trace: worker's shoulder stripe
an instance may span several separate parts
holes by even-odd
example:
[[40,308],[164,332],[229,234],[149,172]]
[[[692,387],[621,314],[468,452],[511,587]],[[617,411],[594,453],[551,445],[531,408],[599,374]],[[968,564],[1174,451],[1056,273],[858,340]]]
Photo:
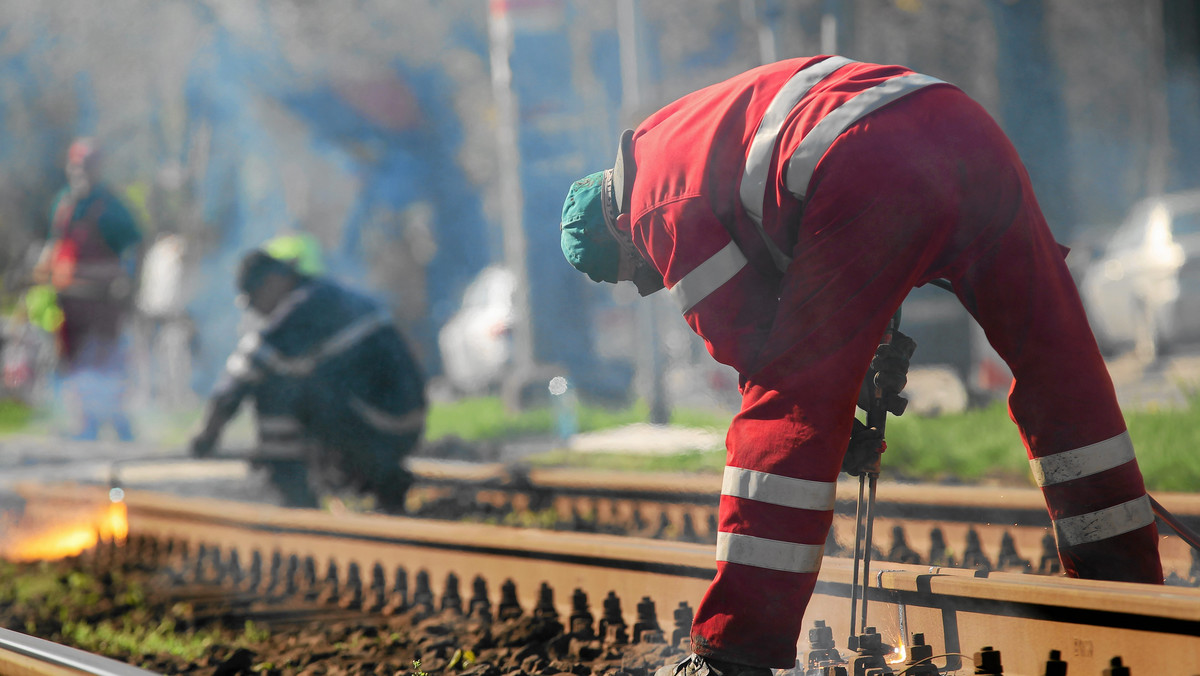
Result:
[[1031,470],[1038,485],[1042,487],[1049,486],[1094,475],[1127,463],[1135,459],[1134,449],[1127,431],[1103,441],[1068,451],[1030,460]]
[[1147,494],[1138,498],[1115,506],[1076,516],[1061,518],[1052,522],[1059,547],[1080,545],[1099,541],[1119,536],[1149,525],[1154,522],[1154,514]]
[[669,289],[669,293],[682,312],[687,312],[699,302],[730,280],[747,264],[747,258],[732,239],[728,244],[688,273]]
[[[793,108],[821,81],[852,61],[841,57],[832,57],[795,73],[784,85],[772,100],[758,126],[748,151],[739,192],[742,205],[764,242],[778,271],[784,271],[792,260],[767,234],[762,222],[769,169],[783,125]],[[791,193],[803,202],[817,163],[841,133],[864,116],[916,90],[942,81],[927,75],[911,74],[892,78],[859,93],[823,117],[804,137],[786,165],[786,186]]]
[[788,115],[816,84],[840,68],[852,62],[844,57],[834,56],[799,71],[792,76],[775,95],[759,123],[748,151],[739,193],[743,207],[755,225],[764,241],[777,267],[784,269],[790,260],[766,234],[762,224],[762,219],[768,172],[781,129]]
[[819,573],[823,552],[823,545],[813,545],[793,543],[728,532],[717,532],[716,561],[741,564],[755,567],[794,573]]
[[866,115],[919,89],[944,82],[931,76],[915,73],[889,79],[871,88],[864,90],[823,117],[804,137],[787,164],[786,183],[788,190],[799,199],[805,199],[809,183],[815,170],[816,165],[833,143],[847,128]]
[[305,354],[294,357],[285,356],[265,342],[260,345],[256,352],[267,368],[279,374],[291,376],[308,376],[325,360],[349,349],[390,322],[389,316],[381,310],[364,316],[353,323],[337,332]]
[[836,483],[815,481],[795,478],[735,467],[727,466],[724,472],[722,486],[722,495],[748,499],[792,508],[821,511],[832,511],[835,505],[836,493]]

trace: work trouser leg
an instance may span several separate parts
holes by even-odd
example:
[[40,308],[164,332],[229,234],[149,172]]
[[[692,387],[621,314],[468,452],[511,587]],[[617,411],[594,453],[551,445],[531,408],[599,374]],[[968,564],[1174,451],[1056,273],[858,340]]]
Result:
[[307,463],[303,460],[283,459],[258,460],[256,464],[266,469],[268,482],[277,489],[281,495],[283,506],[298,508],[319,508],[319,499],[309,483],[309,472]]
[[1070,273],[1035,204],[1027,201],[1016,223],[994,246],[965,270],[955,284],[996,350],[1013,371],[1014,379],[1009,398],[1009,412],[1018,426],[1051,517],[1064,571],[1072,577],[1158,583],[1163,580],[1153,513],[1109,374],[1092,334]]

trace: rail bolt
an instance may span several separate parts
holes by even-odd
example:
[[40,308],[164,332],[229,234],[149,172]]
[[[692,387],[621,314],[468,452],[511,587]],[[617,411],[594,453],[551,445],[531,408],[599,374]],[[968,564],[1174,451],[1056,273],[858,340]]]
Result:
[[933,655],[933,648],[925,643],[924,633],[914,633],[908,651],[907,668],[904,673],[908,676],[938,676],[939,671],[932,661]]
[[975,674],[1003,675],[1000,651],[996,650],[991,646],[984,646],[981,651],[974,654]]
[[1066,676],[1067,672],[1067,663],[1061,659],[1061,652],[1058,650],[1051,650],[1045,666],[1044,676]]
[[1123,665],[1122,657],[1116,656],[1110,659],[1110,667],[1103,670],[1103,676],[1131,676],[1131,672],[1129,668]]

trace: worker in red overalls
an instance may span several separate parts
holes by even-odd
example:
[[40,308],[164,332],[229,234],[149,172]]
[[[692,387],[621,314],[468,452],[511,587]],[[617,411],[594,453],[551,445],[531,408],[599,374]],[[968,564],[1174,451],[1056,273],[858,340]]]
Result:
[[727,460],[720,502],[716,576],[697,609],[691,633],[693,655],[659,675],[725,676],[794,666],[803,613],[814,587],[834,509],[835,485],[849,441],[862,383],[890,320],[912,288],[940,278],[946,280],[1015,374],[1008,403],[1048,506],[1064,568],[1073,577],[1162,583],[1153,512],[1113,388],[1064,260],[1066,249],[1055,242],[1040,211],[1028,175],[1009,141],[984,109],[952,85],[905,68],[856,62],[832,55],[767,64],[674,101],[623,136],[616,167],[578,180],[569,190],[561,222],[562,247],[569,262],[596,281],[634,280],[643,296],[664,286],[715,359],[739,370],[743,402],[727,434]]
[[54,285],[63,320],[58,330],[59,368],[65,391],[76,399],[81,419],[75,436],[81,439],[97,439],[101,425],[111,424],[120,440],[133,440],[133,432],[125,406],[127,349],[123,342],[124,325],[131,306],[137,254],[142,235],[129,208],[101,182],[101,154],[93,138],[79,138],[69,146],[65,168],[68,184],[55,196],[48,239],[33,273],[35,282]]

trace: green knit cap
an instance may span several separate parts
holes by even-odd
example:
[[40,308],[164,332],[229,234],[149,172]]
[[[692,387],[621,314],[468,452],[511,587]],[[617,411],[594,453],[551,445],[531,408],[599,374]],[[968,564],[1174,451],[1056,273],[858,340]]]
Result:
[[579,271],[587,274],[593,281],[616,283],[620,254],[619,246],[605,224],[602,205],[602,195],[604,170],[589,175],[573,183],[570,188],[563,207],[560,229],[561,233],[561,247],[568,262]]

